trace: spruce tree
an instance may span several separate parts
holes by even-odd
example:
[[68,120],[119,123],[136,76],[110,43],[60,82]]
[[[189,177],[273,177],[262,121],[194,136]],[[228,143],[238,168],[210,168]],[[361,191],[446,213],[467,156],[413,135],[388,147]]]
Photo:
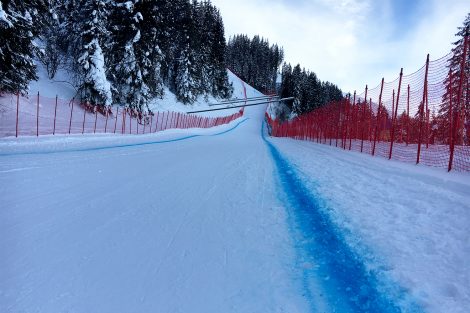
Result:
[[196,98],[196,88],[197,84],[194,80],[194,76],[191,70],[192,63],[189,56],[190,51],[189,45],[182,50],[180,56],[178,60],[175,83],[176,87],[176,96],[178,100],[186,104],[189,104],[194,102]]
[[[464,131],[464,126],[470,119],[470,104],[468,103],[469,91],[468,82],[470,75],[470,50],[467,46],[467,55],[464,64],[464,71],[463,75],[464,81],[462,84],[461,97],[461,103],[457,104],[461,72],[461,67],[464,50],[464,46],[465,36],[470,36],[470,12],[464,21],[463,26],[459,27],[457,32],[458,40],[453,43],[454,47],[452,49],[450,58],[448,64],[449,73],[445,80],[446,90],[443,96],[442,102],[438,112],[438,126],[437,139],[441,142],[447,142],[449,137],[450,129],[450,125],[456,123],[460,124],[456,134],[456,139],[460,138],[467,140],[470,135]],[[452,100],[452,108],[453,116],[450,116],[450,104]]]
[[[140,111],[147,109],[148,103],[151,96],[151,91],[147,82],[155,78],[154,75],[151,57],[152,57],[151,42],[144,42],[143,35],[146,34],[146,39],[151,40],[152,29],[144,26],[144,19],[139,9],[139,0],[127,1],[114,1],[110,18],[110,36],[108,54],[108,67],[109,71],[108,76],[113,84],[113,96],[115,101],[119,103],[124,104],[133,109]],[[158,86],[158,95],[162,95],[162,87]],[[152,80],[156,89],[156,82]],[[151,20],[147,21],[151,26]],[[154,48],[158,50],[158,45]]]
[[198,82],[196,79],[195,57],[196,53],[194,46],[194,35],[196,31],[193,14],[194,12],[191,7],[191,3],[187,0],[178,0],[176,4],[178,7],[178,12],[177,19],[180,30],[177,38],[178,40],[178,49],[179,53],[174,65],[175,69],[174,75],[175,93],[178,100],[186,104],[189,104],[195,101],[198,94]]
[[33,61],[35,47],[33,42],[37,29],[34,24],[34,16],[36,16],[37,8],[44,4],[41,2],[31,1],[28,4],[21,0],[10,0],[5,2],[0,2],[0,92],[17,93],[15,92],[27,93],[29,81],[37,79],[36,71],[36,67]]
[[79,76],[79,91],[82,101],[86,101],[94,104],[103,105],[108,105],[112,104],[111,86],[106,76],[105,55],[102,48],[105,40],[108,34],[106,27],[108,13],[105,0],[88,0],[82,3],[82,8],[80,12],[80,16],[83,22],[81,23],[80,32],[77,39],[79,50],[79,55],[76,61],[76,66]]
[[155,1],[140,1],[137,5],[137,10],[142,13],[143,19],[143,23],[140,23],[141,36],[142,38],[139,43],[139,51],[143,56],[147,56],[149,64],[144,63],[144,78],[150,90],[150,96],[162,98],[164,91],[163,87],[162,68],[162,64],[164,60],[164,53],[160,47],[162,43],[161,42],[162,34],[165,30],[164,19],[163,12]]

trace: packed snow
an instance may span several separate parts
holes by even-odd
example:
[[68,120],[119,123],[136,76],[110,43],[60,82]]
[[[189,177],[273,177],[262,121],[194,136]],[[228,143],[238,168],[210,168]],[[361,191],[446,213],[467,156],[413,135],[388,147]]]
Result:
[[[361,311],[400,312],[465,312],[470,305],[468,283],[470,279],[468,229],[470,218],[470,176],[466,173],[452,173],[339,150],[328,146],[288,139],[270,138],[263,126],[264,106],[246,108],[244,116],[228,124],[209,129],[175,129],[140,136],[101,134],[8,138],[0,139],[0,312],[356,312]],[[236,97],[257,96],[257,92],[233,77]]]
[[444,170],[406,164],[354,152],[338,150],[337,148],[315,143],[288,139],[272,138],[272,142],[284,155],[298,172],[307,187],[323,198],[335,224],[343,230],[348,243],[365,258],[367,266],[370,270],[380,272],[397,282],[410,293],[425,312],[446,312],[465,313],[470,307],[470,292],[468,285],[470,278],[470,247],[469,236],[470,214],[470,175],[466,173],[448,173]]

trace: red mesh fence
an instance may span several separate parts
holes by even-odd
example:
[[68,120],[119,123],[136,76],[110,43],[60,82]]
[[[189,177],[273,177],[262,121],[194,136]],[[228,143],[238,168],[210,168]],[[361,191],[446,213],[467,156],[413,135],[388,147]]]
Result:
[[174,128],[207,128],[228,123],[237,118],[241,117],[244,113],[243,109],[231,115],[223,117],[208,117],[168,111],[144,114],[120,107],[108,107],[88,105],[75,100],[67,100],[44,97],[39,95],[28,97],[16,95],[0,95],[0,137],[15,136],[32,136],[62,134],[103,133],[126,134],[146,134]]
[[266,115],[272,136],[309,140],[338,147],[407,162],[420,163],[430,166],[452,169],[459,171],[470,171],[470,67],[468,54],[469,41],[466,37],[458,58],[453,53],[433,61],[429,61],[429,55],[426,64],[414,73],[407,75],[400,74],[398,78],[390,82],[383,82],[371,90],[366,87],[364,91],[341,101],[328,104],[307,114],[299,116],[292,120],[282,123]]

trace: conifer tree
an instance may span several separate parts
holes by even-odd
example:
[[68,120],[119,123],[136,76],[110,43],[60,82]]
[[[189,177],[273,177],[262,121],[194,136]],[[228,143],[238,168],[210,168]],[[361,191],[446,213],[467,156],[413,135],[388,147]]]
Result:
[[0,1],[0,92],[16,93],[15,92],[27,93],[29,81],[37,79],[36,70],[36,66],[33,60],[35,48],[33,41],[39,29],[39,25],[35,25],[35,21],[39,21],[37,17],[39,12],[43,11],[45,6],[44,2],[40,1],[35,1],[25,2],[21,0]]
[[80,76],[79,91],[82,101],[86,101],[95,104],[104,105],[108,105],[112,104],[111,86],[106,76],[105,55],[102,48],[106,37],[108,33],[106,27],[108,13],[105,0],[89,0],[84,2],[80,14],[83,21],[80,28],[80,33],[77,39],[80,54],[76,62],[77,71]]
[[175,93],[178,100],[186,104],[193,103],[198,95],[198,84],[195,65],[196,53],[194,47],[195,43],[193,40],[196,31],[191,3],[187,0],[178,0],[177,3],[179,9],[178,12],[179,12],[177,20],[180,28],[178,39],[178,47],[179,53],[178,57],[175,61],[175,71],[174,75]]
[[[450,58],[448,62],[449,73],[445,81],[446,91],[443,96],[442,103],[439,109],[437,118],[439,122],[438,131],[438,140],[442,142],[448,142],[451,122],[460,124],[455,135],[457,140],[468,142],[470,137],[470,125],[465,132],[465,125],[470,123],[470,105],[468,100],[470,97],[469,93],[470,63],[470,47],[467,46],[467,51],[466,60],[463,60],[465,36],[470,36],[470,12],[464,21],[463,26],[459,27],[456,35],[459,39],[453,43],[454,47],[452,49]],[[461,85],[460,103],[457,102],[458,98],[462,61],[464,61],[464,69],[462,87]],[[453,116],[450,116],[450,104],[452,100],[452,108]],[[470,37],[467,41],[470,42]]]

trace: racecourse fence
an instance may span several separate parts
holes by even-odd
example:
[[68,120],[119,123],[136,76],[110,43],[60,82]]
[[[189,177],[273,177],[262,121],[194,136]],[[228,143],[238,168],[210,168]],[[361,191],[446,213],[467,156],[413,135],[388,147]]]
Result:
[[271,135],[277,137],[286,137],[303,140],[309,140],[341,148],[345,150],[352,150],[402,161],[422,164],[459,171],[470,171],[470,85],[469,39],[467,35],[458,61],[451,53],[431,62],[428,55],[425,65],[412,74],[403,75],[403,68],[398,78],[390,82],[381,82],[377,87],[369,89],[367,85],[362,93],[349,96],[341,101],[331,103],[288,121],[282,122],[265,114]]
[[231,115],[222,117],[209,117],[170,111],[142,113],[131,109],[117,106],[101,106],[82,103],[74,99],[68,100],[44,97],[39,94],[29,97],[9,94],[0,96],[0,137],[18,136],[32,136],[66,134],[103,133],[122,134],[144,134],[153,133],[169,129],[202,128],[207,128],[226,124],[240,117],[245,113],[243,109]]

